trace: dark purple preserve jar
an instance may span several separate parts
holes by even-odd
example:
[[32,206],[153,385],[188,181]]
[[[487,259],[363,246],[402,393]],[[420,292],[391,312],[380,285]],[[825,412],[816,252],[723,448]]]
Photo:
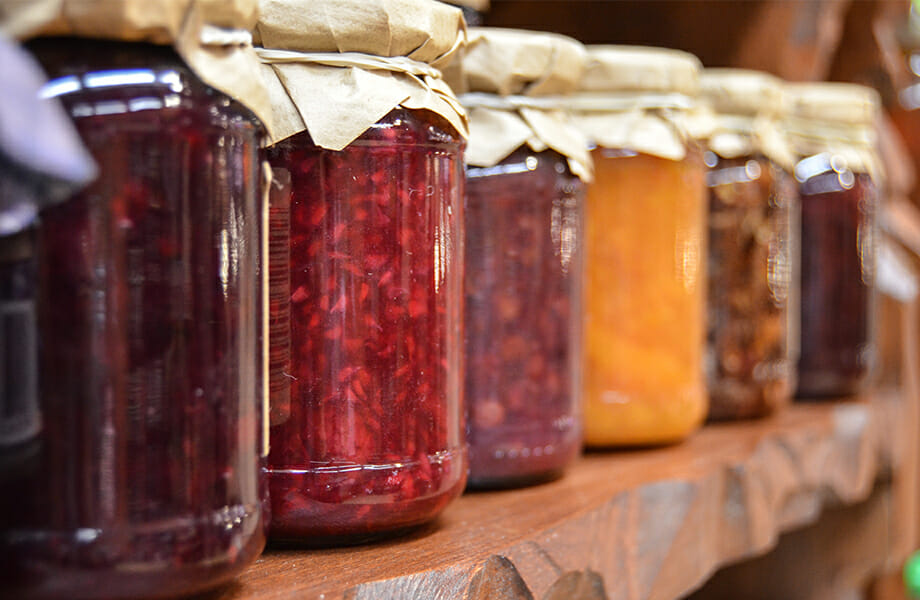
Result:
[[467,167],[465,270],[465,394],[468,422],[471,487],[510,487],[557,478],[579,453],[581,442],[579,394],[581,357],[582,226],[585,184],[569,170],[565,157],[551,150],[537,153],[525,147],[517,150],[495,167]]
[[875,121],[879,108],[878,95],[871,89],[856,84],[788,84],[786,90],[787,109],[786,134],[799,158],[794,170],[801,202],[801,353],[798,366],[799,378],[797,394],[799,398],[836,397],[856,394],[864,389],[871,376],[877,354],[873,332],[873,312],[875,301],[875,270],[878,208],[877,161],[873,145]]
[[[37,358],[35,366],[41,429],[14,468],[4,469],[0,502],[0,596],[15,598],[160,598],[199,592],[232,578],[261,552],[265,539],[260,489],[262,373],[262,288],[258,150],[263,128],[249,110],[201,82],[170,48],[145,44],[50,38],[29,43],[50,78],[44,93],[60,98],[99,167],[99,177],[82,192],[41,212],[33,239],[22,242],[30,251],[0,258],[0,274],[18,268],[19,283],[34,281]],[[5,295],[26,293],[3,287]]]

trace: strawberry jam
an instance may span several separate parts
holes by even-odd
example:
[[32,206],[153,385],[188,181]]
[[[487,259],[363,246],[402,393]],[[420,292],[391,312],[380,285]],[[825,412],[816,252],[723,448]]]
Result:
[[[270,228],[272,365],[286,365],[286,371],[274,373],[271,387],[269,480],[272,509],[271,536],[276,539],[314,544],[353,543],[432,520],[463,488],[466,470],[460,399],[463,188],[462,143],[450,127],[431,112],[396,109],[340,152],[315,147],[306,131],[280,142],[268,151],[277,179],[290,182],[289,211],[275,193]],[[290,240],[287,256],[278,238]]]

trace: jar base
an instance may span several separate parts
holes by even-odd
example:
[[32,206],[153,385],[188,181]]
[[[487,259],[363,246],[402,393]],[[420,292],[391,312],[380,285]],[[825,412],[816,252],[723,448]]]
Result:
[[564,466],[556,469],[534,473],[520,474],[509,476],[501,476],[491,477],[487,476],[479,477],[474,477],[471,475],[467,483],[466,492],[472,492],[510,489],[527,487],[539,485],[560,479],[564,474]]
[[812,375],[800,375],[799,383],[795,395],[797,401],[807,401],[824,400],[856,396],[865,390],[865,376],[861,374],[854,376],[841,376],[827,373]]
[[[466,449],[457,449],[426,456],[426,461],[408,460],[390,465],[366,465],[358,469],[355,464],[296,470],[266,469],[272,503],[272,516],[269,535],[272,544],[279,543],[304,547],[324,547],[361,544],[399,535],[431,521],[455,498],[462,492],[466,478]],[[404,486],[420,485],[425,482],[433,488],[412,498],[399,498],[405,492]],[[351,497],[321,498],[330,489],[350,489],[357,492]]]
[[[119,549],[128,548],[136,549],[143,544],[152,547],[162,543],[162,535],[173,536],[178,544],[184,533],[173,519],[159,524],[146,523],[131,530],[129,525],[111,535],[112,540],[89,542],[81,538],[96,530],[88,528],[71,537],[41,535],[29,536],[27,532],[19,532],[11,544],[7,539],[1,544],[6,547],[0,561],[7,569],[6,580],[0,588],[0,596],[28,600],[51,600],[61,598],[72,600],[154,600],[194,595],[221,587],[236,577],[260,555],[265,546],[265,530],[260,511],[256,511],[233,526],[243,532],[236,539],[222,545],[222,551],[181,565],[180,558],[170,549],[155,553],[160,560],[146,560],[142,557],[118,558]],[[220,510],[196,520],[191,526],[217,523],[227,511]],[[213,531],[215,537],[228,530],[222,524]],[[45,539],[31,544],[27,541],[29,537]],[[87,564],[61,564],[66,561],[82,561]],[[16,573],[10,576],[11,564]],[[107,552],[117,556],[106,558]],[[183,523],[183,531],[190,523]]]

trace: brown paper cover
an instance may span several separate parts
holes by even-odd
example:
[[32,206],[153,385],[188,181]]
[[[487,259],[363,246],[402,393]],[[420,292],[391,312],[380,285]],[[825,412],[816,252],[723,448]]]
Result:
[[880,98],[873,88],[852,84],[836,83],[791,83],[785,85],[783,91],[783,116],[781,120],[781,129],[788,146],[798,159],[825,152],[844,158],[848,168],[854,171],[869,174],[879,185],[885,176],[877,148],[877,123],[880,118]]
[[702,135],[709,122],[698,110],[697,98],[701,65],[697,58],[685,52],[667,49],[629,46],[589,46],[586,67],[577,92],[570,102],[574,123],[594,143],[603,147],[628,149],[671,160],[681,160],[686,156],[688,139],[694,135]]
[[260,0],[260,17],[255,29],[255,41],[261,45],[262,73],[268,88],[275,119],[272,140],[276,142],[306,130],[317,146],[340,151],[396,107],[431,111],[443,117],[465,138],[467,131],[466,115],[450,88],[442,79],[439,67],[450,61],[465,40],[466,27],[460,9],[431,0]]
[[466,155],[468,164],[484,167],[494,166],[524,144],[537,152],[552,149],[566,157],[571,171],[586,182],[593,178],[593,167],[585,138],[571,122],[567,113],[565,95],[574,91],[581,76],[585,57],[584,47],[575,40],[561,35],[484,27],[470,29],[462,60],[451,65],[446,72],[447,79],[454,88],[462,92],[461,99],[470,111],[470,140]]
[[252,47],[250,30],[255,21],[257,7],[256,0],[6,0],[0,4],[0,31],[23,40],[39,36],[63,35],[129,41],[140,41],[173,46],[192,71],[204,82],[233,98],[248,108],[271,130],[271,112],[267,93],[259,75],[259,63]]

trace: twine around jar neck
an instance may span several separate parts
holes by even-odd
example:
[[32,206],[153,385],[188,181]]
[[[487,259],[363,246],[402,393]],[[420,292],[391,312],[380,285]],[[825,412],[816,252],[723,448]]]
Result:
[[257,47],[256,52],[263,64],[314,64],[341,68],[354,67],[369,70],[382,70],[399,73],[403,73],[419,77],[427,77],[435,79],[442,79],[442,74],[439,69],[431,65],[403,56],[385,57],[355,52],[305,52]]
[[637,91],[631,92],[578,92],[569,97],[565,98],[566,106],[569,110],[579,112],[625,112],[635,110],[673,109],[674,110],[689,110],[697,106],[697,101],[692,97],[678,92],[666,93],[653,93]]
[[533,109],[547,111],[552,111],[566,108],[567,97],[554,96],[550,97],[534,97],[518,95],[502,95],[480,92],[471,92],[458,95],[461,105],[469,109],[476,108],[483,108],[495,110],[514,111],[521,109]]

